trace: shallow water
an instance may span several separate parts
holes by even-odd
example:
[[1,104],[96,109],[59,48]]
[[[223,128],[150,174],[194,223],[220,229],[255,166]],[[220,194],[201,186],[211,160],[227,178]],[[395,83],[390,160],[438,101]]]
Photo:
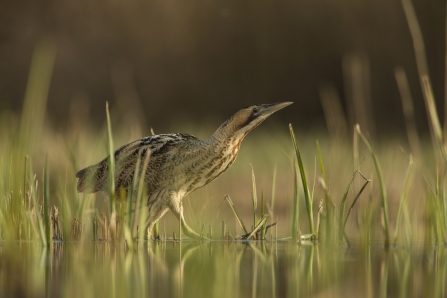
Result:
[[1,243],[0,284],[1,297],[171,297],[295,297],[299,295],[318,297],[446,297],[447,248],[385,249],[379,245],[366,248],[304,244],[300,245],[290,242],[238,242],[234,241],[196,242],[191,241],[173,242],[144,242],[130,250],[122,243],[82,241],[84,242],[53,243],[48,250],[35,243],[29,242]]

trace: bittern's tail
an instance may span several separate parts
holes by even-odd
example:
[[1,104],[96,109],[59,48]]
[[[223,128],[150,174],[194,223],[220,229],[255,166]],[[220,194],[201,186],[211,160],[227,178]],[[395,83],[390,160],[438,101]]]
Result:
[[85,193],[93,193],[99,191],[103,189],[103,185],[107,175],[107,162],[103,161],[99,163],[88,167],[83,169],[76,173],[76,178],[78,178],[77,187],[77,191]]

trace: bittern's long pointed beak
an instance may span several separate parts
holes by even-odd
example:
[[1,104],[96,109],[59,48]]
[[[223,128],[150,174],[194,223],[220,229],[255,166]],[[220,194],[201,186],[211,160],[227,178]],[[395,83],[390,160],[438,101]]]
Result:
[[259,114],[266,115],[266,116],[270,115],[275,112],[286,107],[287,106],[291,105],[293,102],[278,102],[280,103],[264,104],[263,103],[262,108],[259,113]]

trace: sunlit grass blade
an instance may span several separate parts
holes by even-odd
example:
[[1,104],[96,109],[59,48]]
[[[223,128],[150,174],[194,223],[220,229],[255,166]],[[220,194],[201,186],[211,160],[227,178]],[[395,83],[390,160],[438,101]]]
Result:
[[304,167],[299,148],[297,144],[295,136],[292,125],[290,124],[289,123],[289,127],[293,145],[296,156],[296,161],[298,162],[304,193],[306,206],[309,222],[310,233],[315,234],[313,217],[312,206],[312,198],[310,195],[309,191],[305,172]]
[[379,181],[379,183],[381,194],[381,202],[383,213],[385,228],[385,246],[390,246],[390,229],[388,211],[388,205],[386,188],[383,177],[381,168],[377,157],[370,142],[363,134],[360,129],[360,127],[357,123],[356,128],[357,132],[360,136],[368,148],[372,156]]

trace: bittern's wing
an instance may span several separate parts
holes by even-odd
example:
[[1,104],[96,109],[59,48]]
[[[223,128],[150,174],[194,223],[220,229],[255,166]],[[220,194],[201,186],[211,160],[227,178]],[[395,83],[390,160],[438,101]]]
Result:
[[[147,172],[151,172],[151,175],[146,175],[145,181],[150,187],[151,180],[158,180],[157,171],[163,168],[168,161],[176,154],[179,143],[186,138],[196,138],[192,136],[183,134],[164,134],[143,138],[123,146],[115,151],[115,186],[117,190],[121,188],[127,189],[132,182],[139,153],[141,151],[140,174],[143,166],[143,162],[148,154],[150,154],[148,168]],[[108,183],[108,157],[98,163],[81,170],[75,175],[78,179],[77,188],[77,192],[91,193],[99,191],[106,191]]]

